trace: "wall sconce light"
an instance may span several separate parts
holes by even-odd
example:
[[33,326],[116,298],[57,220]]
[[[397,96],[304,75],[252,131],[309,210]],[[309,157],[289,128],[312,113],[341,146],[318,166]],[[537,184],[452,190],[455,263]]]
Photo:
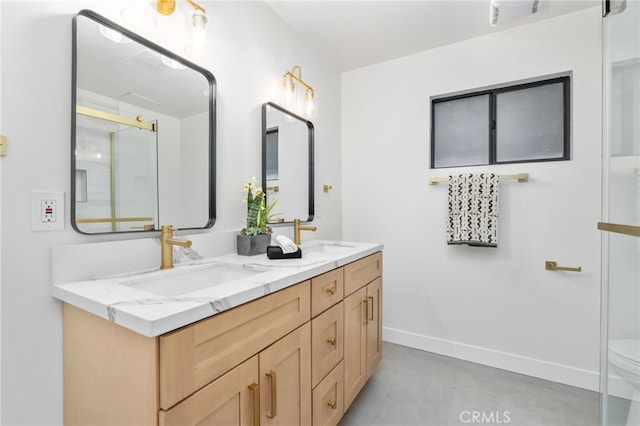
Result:
[[315,117],[317,110],[315,95],[312,87],[302,80],[301,73],[301,67],[297,65],[290,70],[286,72],[283,77],[283,84],[285,105],[289,108],[296,103],[297,100],[295,88],[295,84],[298,83],[305,87],[304,102],[304,108],[307,118],[311,118]]
[[[189,53],[195,56],[199,56],[206,42],[206,25],[208,21],[206,10],[191,0],[184,0],[194,9],[191,15],[191,23],[190,28],[191,40],[186,43],[185,50]],[[135,26],[147,29],[155,28],[156,22],[153,11],[149,0],[134,0],[133,7],[126,9],[122,11],[122,17],[128,22]],[[167,16],[172,15],[176,10],[176,0],[155,0],[155,12]]]
[[[192,15],[192,24],[194,32],[204,32],[208,18],[206,12],[206,10],[191,0],[184,0],[195,9]],[[157,12],[166,16],[170,15],[176,10],[176,0],[156,0],[156,10]]]

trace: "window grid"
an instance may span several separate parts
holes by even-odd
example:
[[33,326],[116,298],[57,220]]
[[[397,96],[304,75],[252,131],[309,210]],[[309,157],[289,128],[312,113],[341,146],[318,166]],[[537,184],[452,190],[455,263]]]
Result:
[[[519,84],[487,90],[481,90],[447,97],[432,99],[431,104],[431,132],[430,155],[430,165],[432,169],[436,168],[459,167],[536,162],[563,161],[570,160],[570,76],[563,76],[554,78]],[[508,161],[497,161],[497,147],[499,143],[497,139],[497,104],[496,99],[499,94],[550,85],[562,83],[563,103],[562,107],[563,111],[562,117],[563,123],[562,127],[563,135],[563,153],[561,157],[536,158]],[[489,94],[489,145],[488,149],[489,155],[488,163],[474,164],[463,163],[453,166],[436,166],[436,131],[435,108],[437,104],[474,97],[484,96]]]

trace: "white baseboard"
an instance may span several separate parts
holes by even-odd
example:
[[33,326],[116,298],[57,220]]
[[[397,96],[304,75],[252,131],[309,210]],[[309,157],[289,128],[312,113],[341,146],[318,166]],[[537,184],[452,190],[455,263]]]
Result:
[[471,345],[446,340],[422,335],[392,328],[383,327],[383,340],[389,342],[472,362],[522,374],[589,390],[599,392],[599,373],[597,372],[549,362]]

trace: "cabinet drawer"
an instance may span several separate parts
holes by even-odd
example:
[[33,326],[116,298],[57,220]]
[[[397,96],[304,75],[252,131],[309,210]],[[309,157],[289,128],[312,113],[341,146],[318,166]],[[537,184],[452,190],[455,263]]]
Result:
[[159,414],[159,426],[182,426],[201,425],[205,419],[207,424],[214,424],[234,426],[253,425],[259,414],[259,377],[258,356],[256,355],[235,368],[167,411],[161,410]]
[[344,290],[343,281],[344,283],[343,271],[342,267],[313,278],[311,281],[311,291],[312,317],[316,316],[343,299]]
[[344,321],[343,302],[340,302],[311,321],[312,333],[312,386],[314,387],[322,380],[324,376],[336,366],[343,359],[343,349]]
[[341,361],[321,382],[313,391],[312,397],[313,401],[313,426],[334,426],[338,424],[344,412],[343,397],[343,377],[344,365]]
[[382,275],[382,255],[381,251],[356,261],[344,266],[344,295],[345,297]]
[[306,281],[296,285],[201,321],[174,332],[159,337],[160,357],[160,408],[167,409],[228,371],[239,363],[249,358],[310,319],[310,282]]

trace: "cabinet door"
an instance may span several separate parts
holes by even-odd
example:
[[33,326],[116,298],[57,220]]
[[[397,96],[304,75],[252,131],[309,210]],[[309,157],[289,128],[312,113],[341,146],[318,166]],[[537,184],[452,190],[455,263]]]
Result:
[[367,295],[367,288],[363,287],[348,297],[344,300],[344,367],[345,371],[344,388],[344,409],[346,411],[364,385],[367,379],[367,359],[366,355],[367,347],[367,319],[366,315]]
[[367,287],[367,352],[367,378],[371,376],[372,372],[379,363],[382,357],[382,278],[380,277],[371,282]]
[[264,426],[275,425],[311,425],[311,327],[309,321],[263,351],[259,354],[261,395],[260,403],[261,411],[260,425]]
[[219,425],[234,426],[257,426],[259,417],[259,395],[258,356],[254,356],[167,411],[159,411],[159,426]]

